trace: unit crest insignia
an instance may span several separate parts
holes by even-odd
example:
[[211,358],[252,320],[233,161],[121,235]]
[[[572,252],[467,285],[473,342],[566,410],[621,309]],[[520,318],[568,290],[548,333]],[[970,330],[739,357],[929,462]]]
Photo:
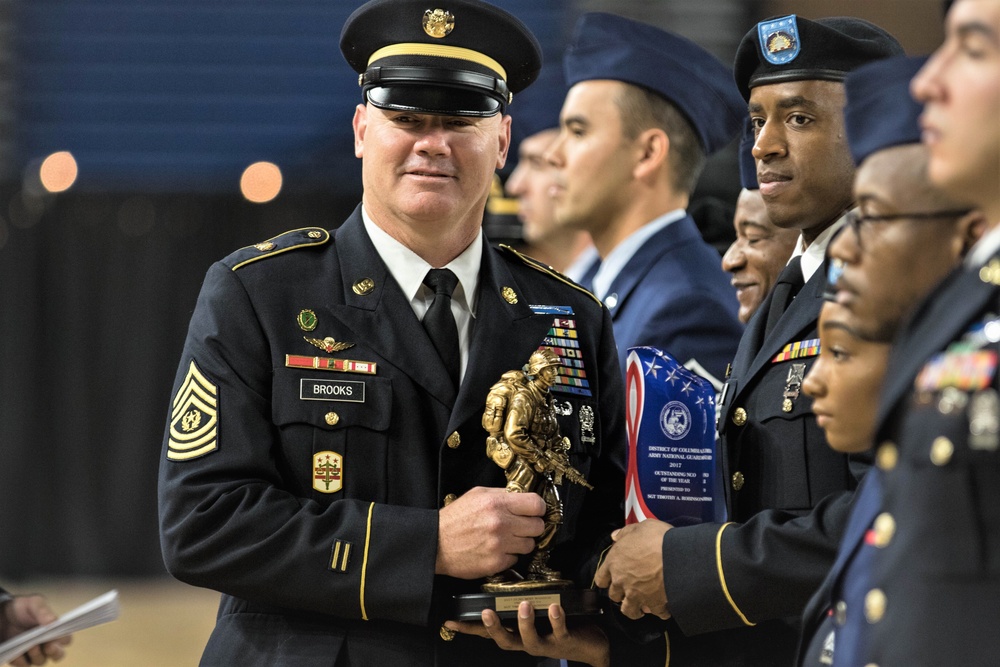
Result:
[[173,401],[168,443],[167,459],[180,461],[198,457],[213,451],[218,447],[217,431],[218,419],[218,388],[203,375],[192,360],[187,374]]

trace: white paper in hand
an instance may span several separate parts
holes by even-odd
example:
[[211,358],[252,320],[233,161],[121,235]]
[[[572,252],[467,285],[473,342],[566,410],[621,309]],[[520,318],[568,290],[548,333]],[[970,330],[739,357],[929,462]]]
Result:
[[0,645],[0,665],[4,665],[17,658],[33,647],[118,618],[120,609],[117,590],[111,590],[65,614],[52,623],[34,628],[18,635]]

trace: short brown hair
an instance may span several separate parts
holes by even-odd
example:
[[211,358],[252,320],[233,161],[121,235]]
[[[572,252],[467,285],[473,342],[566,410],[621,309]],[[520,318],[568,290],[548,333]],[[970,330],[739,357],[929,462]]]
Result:
[[667,134],[670,144],[668,159],[674,187],[688,195],[693,191],[706,161],[706,157],[696,133],[689,120],[671,103],[659,95],[640,86],[625,83],[615,100],[621,115],[623,134],[630,139],[634,139],[642,132],[651,128],[660,128]]

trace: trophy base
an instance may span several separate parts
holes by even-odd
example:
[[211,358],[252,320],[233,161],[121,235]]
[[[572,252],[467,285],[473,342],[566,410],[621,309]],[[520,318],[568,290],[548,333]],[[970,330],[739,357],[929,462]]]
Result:
[[488,586],[491,590],[483,593],[458,595],[453,597],[453,620],[480,622],[483,609],[495,610],[502,621],[516,621],[518,607],[521,601],[530,601],[534,608],[535,617],[547,619],[550,604],[559,604],[567,617],[576,616],[595,616],[601,613],[597,590],[572,588],[572,582],[561,580],[555,581],[523,581],[504,584],[484,584],[484,592]]

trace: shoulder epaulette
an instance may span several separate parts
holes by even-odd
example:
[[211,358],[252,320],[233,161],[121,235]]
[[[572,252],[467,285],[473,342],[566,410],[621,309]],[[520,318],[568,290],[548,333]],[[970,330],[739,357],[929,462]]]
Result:
[[593,299],[597,304],[603,307],[604,304],[592,293],[550,266],[548,266],[529,256],[524,254],[505,244],[499,244],[500,249],[512,255],[528,266],[536,270],[546,274],[567,285],[579,291]]
[[316,227],[310,227],[288,231],[256,244],[242,248],[231,255],[227,260],[233,271],[259,260],[268,258],[282,253],[300,248],[322,245],[330,241],[330,233],[326,230]]

